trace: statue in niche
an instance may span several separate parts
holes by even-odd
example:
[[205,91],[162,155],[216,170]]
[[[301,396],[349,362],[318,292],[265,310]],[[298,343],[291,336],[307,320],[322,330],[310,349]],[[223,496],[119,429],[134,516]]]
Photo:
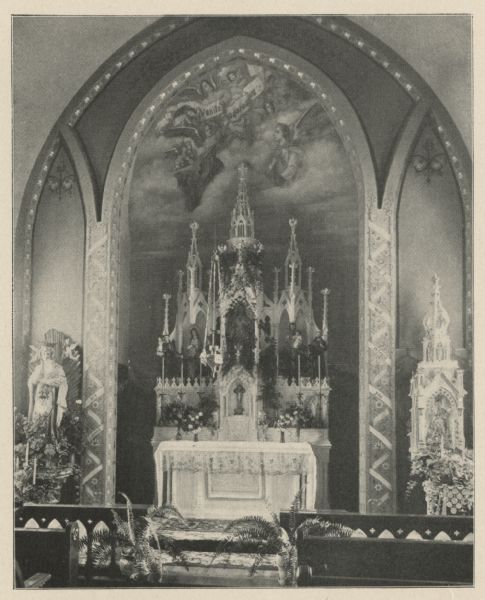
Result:
[[64,413],[67,409],[67,402],[68,384],[64,369],[55,359],[55,344],[43,343],[34,359],[39,361],[33,370],[28,380],[29,402],[28,421],[34,424],[47,417],[48,422],[48,435],[56,438],[56,431],[62,420]]
[[328,344],[319,329],[316,336],[311,343],[309,347],[312,363],[312,375],[313,379],[319,378],[322,379],[326,377],[326,352],[328,348]]
[[236,398],[236,407],[234,411],[234,415],[243,415],[245,411],[244,412],[243,398],[246,390],[240,382],[234,389],[234,393]]
[[190,339],[189,343],[187,347],[187,358],[188,374],[190,379],[192,380],[198,375],[199,360],[200,352],[201,354],[202,344],[197,330],[194,326],[190,331]]
[[426,439],[426,445],[430,448],[436,448],[441,450],[448,449],[453,447],[453,439],[452,432],[450,428],[450,416],[451,410],[446,399],[442,394],[438,394],[434,398],[428,409],[428,425]]

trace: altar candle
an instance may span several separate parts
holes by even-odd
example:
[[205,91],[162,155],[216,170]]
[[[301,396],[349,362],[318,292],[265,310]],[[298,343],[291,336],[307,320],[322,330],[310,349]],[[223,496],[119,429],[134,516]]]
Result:
[[27,440],[26,448],[25,461],[26,465],[28,464],[29,456],[29,443]]
[[199,384],[201,387],[202,383],[202,363],[199,357]]
[[297,358],[298,362],[298,381],[299,387],[301,390],[301,386],[300,369],[300,356],[299,353]]
[[318,356],[318,377],[319,383],[321,380],[321,358],[319,354]]
[[34,486],[36,482],[37,468],[37,460],[38,459],[34,458],[33,463],[33,484]]
[[166,384],[165,383],[165,359],[163,354],[162,356],[162,385]]
[[182,355],[181,360],[181,384],[183,387],[184,383],[184,359]]

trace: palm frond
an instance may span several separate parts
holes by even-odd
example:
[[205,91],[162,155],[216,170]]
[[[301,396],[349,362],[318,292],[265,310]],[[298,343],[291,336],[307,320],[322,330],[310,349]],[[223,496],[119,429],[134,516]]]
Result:
[[122,492],[118,493],[125,498],[126,503],[127,519],[128,526],[130,533],[130,537],[132,538],[132,542],[135,543],[135,533],[134,520],[133,509],[131,501],[127,495]]
[[302,522],[296,530],[304,535],[317,534],[326,537],[349,537],[353,534],[353,529],[342,524],[318,518],[309,518]]
[[172,505],[162,505],[164,506],[156,507],[152,506],[147,510],[147,514],[149,518],[154,519],[165,519],[174,523],[179,523],[187,527],[188,523],[177,508]]

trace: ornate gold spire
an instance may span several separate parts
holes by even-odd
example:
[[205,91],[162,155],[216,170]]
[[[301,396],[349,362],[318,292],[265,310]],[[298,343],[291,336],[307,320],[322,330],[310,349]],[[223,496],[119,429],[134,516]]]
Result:
[[239,182],[238,185],[238,192],[235,206],[232,212],[230,234],[230,239],[239,238],[243,238],[254,239],[254,214],[249,205],[247,186],[246,180],[248,171],[247,164],[241,163],[238,167]]

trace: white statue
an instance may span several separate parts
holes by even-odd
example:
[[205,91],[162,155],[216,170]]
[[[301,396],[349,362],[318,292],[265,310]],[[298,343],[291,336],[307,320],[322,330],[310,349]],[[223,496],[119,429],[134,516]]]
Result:
[[64,413],[67,408],[67,396],[68,386],[66,376],[63,367],[54,360],[54,346],[44,343],[41,347],[39,354],[40,361],[33,370],[28,380],[29,402],[28,420],[33,423],[48,416],[48,431],[54,437],[56,429],[60,424]]

